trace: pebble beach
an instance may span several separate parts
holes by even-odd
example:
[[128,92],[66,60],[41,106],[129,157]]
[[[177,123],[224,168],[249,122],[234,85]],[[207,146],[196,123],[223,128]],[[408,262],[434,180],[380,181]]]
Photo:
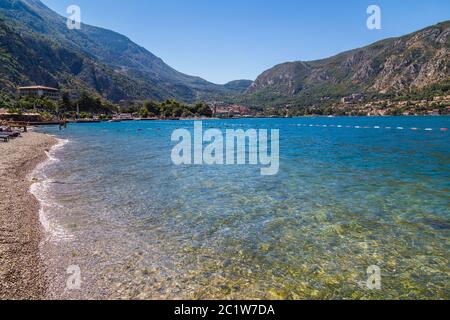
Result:
[[56,139],[43,134],[31,132],[22,134],[22,137],[13,140],[8,143],[0,143],[0,272],[0,299],[45,299],[47,283],[45,276],[45,266],[41,258],[39,247],[43,235],[39,217],[39,202],[29,191],[32,181],[28,178],[30,174],[38,164],[46,160],[46,152],[56,143]]

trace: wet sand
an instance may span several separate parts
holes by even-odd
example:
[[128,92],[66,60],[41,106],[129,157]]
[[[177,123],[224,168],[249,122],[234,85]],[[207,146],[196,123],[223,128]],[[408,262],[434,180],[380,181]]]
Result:
[[40,205],[36,198],[29,192],[31,182],[27,177],[37,165],[47,159],[46,152],[57,142],[55,138],[45,135],[31,132],[23,134],[23,137],[12,140],[8,143],[0,142],[0,299],[45,299],[47,284],[45,274],[45,266],[40,255],[39,245],[42,238],[42,229],[39,218],[39,211]]

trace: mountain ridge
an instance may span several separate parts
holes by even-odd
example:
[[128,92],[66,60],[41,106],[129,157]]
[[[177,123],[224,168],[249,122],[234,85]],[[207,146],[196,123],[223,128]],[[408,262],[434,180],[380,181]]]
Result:
[[[0,16],[5,24],[20,37],[26,34],[27,39],[44,37],[51,46],[61,46],[73,55],[78,55],[81,60],[89,65],[94,66],[80,78],[80,74],[53,75],[53,80],[65,86],[68,78],[76,78],[81,82],[80,87],[87,87],[108,99],[115,101],[123,99],[139,99],[150,98],[158,100],[173,98],[183,101],[192,102],[212,97],[238,93],[231,88],[221,85],[214,84],[199,77],[190,76],[180,72],[165,64],[163,60],[141,46],[137,45],[124,35],[110,30],[85,24],[81,24],[81,30],[69,30],[66,26],[66,19],[54,12],[38,0],[0,0]],[[37,75],[34,80],[31,76],[26,83],[33,84],[35,79],[45,78],[50,76]],[[102,80],[94,76],[88,77],[88,73],[100,73]],[[109,89],[105,89],[99,82],[106,82]],[[35,56],[38,60],[43,57]]]
[[264,104],[268,105],[287,104],[291,103],[308,105],[326,97],[336,99],[356,93],[371,94],[377,94],[404,93],[422,89],[430,85],[450,82],[450,21],[445,21],[404,36],[385,39],[364,47],[350,50],[328,58],[312,61],[296,61],[279,64],[261,73],[240,100],[252,104]]
[[361,94],[365,96],[398,95],[419,91],[436,84],[450,84],[450,21],[445,21],[404,36],[385,39],[364,47],[350,50],[325,59],[310,61],[296,61],[279,64],[261,73],[256,80],[235,80],[223,85],[214,84],[201,78],[184,74],[167,65],[163,60],[122,34],[103,28],[82,24],[81,30],[69,30],[66,25],[66,19],[50,9],[39,0],[0,0],[0,89],[5,88],[13,91],[18,85],[41,84],[77,91],[89,91],[110,101],[151,99],[159,101],[174,99],[189,103],[208,100],[218,100],[258,107],[266,107],[292,105],[301,106],[311,106],[322,102],[331,103],[353,94]]

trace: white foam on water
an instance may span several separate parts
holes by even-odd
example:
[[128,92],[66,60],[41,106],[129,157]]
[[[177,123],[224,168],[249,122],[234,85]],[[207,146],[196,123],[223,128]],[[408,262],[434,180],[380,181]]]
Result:
[[61,209],[63,207],[49,197],[49,189],[51,184],[54,183],[45,173],[47,167],[61,161],[56,157],[56,153],[69,143],[69,140],[61,139],[56,138],[59,142],[53,146],[50,151],[46,153],[48,159],[37,166],[33,172],[27,178],[32,181],[37,177],[37,181],[30,186],[30,191],[40,203],[40,209],[39,216],[40,222],[44,229],[46,234],[46,241],[52,241],[56,242],[63,241],[70,241],[73,237],[67,230],[50,219],[48,214],[55,209]]

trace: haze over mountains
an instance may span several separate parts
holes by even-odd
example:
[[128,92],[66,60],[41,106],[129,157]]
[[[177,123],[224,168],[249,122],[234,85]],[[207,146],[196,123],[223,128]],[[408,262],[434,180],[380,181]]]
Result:
[[370,95],[379,94],[398,94],[424,90],[433,84],[450,84],[450,20],[403,37],[384,40],[363,48],[349,51],[327,59],[317,61],[284,63],[264,72],[253,82],[249,80],[237,80],[224,85],[217,85],[200,78],[187,75],[176,71],[150,52],[136,44],[124,36],[112,31],[83,24],[81,30],[69,30],[66,25],[66,19],[51,10],[38,0],[0,0],[0,88],[13,90],[19,85],[41,84],[64,89],[87,90],[114,102],[122,100],[141,99],[163,100],[172,98],[185,102],[194,102],[204,100],[222,100],[256,106],[279,106],[287,104],[308,105],[324,99],[337,100],[344,96],[359,93]]

